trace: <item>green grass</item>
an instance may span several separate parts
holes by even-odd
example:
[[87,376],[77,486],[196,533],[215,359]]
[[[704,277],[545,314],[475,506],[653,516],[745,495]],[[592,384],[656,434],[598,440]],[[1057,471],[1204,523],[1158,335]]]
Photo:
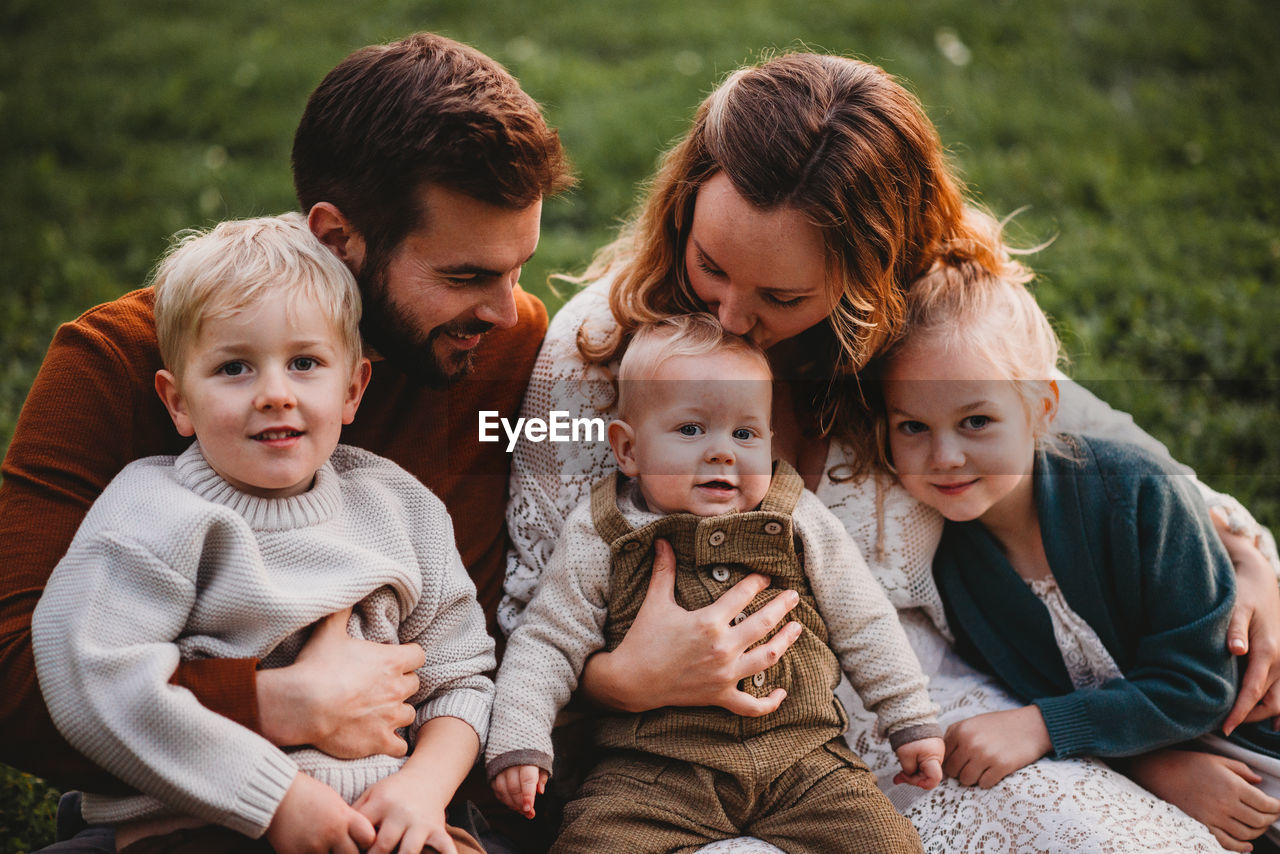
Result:
[[[1026,245],[1055,239],[1031,260],[1042,275],[1037,296],[1063,329],[1076,374],[1194,465],[1211,484],[1235,493],[1272,526],[1280,523],[1280,440],[1274,400],[1279,389],[1280,251],[1280,87],[1271,64],[1280,51],[1280,18],[1265,0],[1026,0],[978,4],[929,0],[914,3],[640,0],[593,3],[360,0],[340,4],[224,2],[207,7],[148,0],[83,0],[72,10],[31,0],[10,0],[0,11],[0,445],[4,445],[56,324],[140,284],[171,233],[189,225],[292,208],[287,153],[306,95],[328,69],[355,47],[429,28],[469,42],[503,61],[547,108],[582,176],[578,190],[546,206],[542,244],[524,283],[559,305],[543,284],[551,271],[578,270],[615,229],[664,146],[683,130],[696,104],[724,73],[766,51],[799,45],[862,56],[906,79],[921,98],[968,180],[997,214],[1027,206],[1013,227]],[[28,816],[47,828],[47,817],[7,788],[0,790],[0,846],[20,852],[43,841],[24,830]],[[21,787],[28,782],[9,773],[0,784]]]

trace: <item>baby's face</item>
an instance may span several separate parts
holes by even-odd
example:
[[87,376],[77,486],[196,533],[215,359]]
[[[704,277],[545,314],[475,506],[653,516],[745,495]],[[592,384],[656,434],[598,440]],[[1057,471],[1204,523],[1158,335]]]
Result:
[[285,297],[269,295],[232,315],[207,318],[191,343],[181,377],[170,381],[167,395],[159,378],[156,383],[180,433],[196,436],[211,467],[228,482],[245,492],[263,497],[287,497],[309,490],[316,471],[330,457],[339,440],[342,426],[352,420],[367,378],[368,361],[362,361],[353,373],[346,347],[332,323],[314,303],[302,298],[287,306]]
[[696,357],[680,356],[667,359],[651,380],[638,381],[628,398],[628,418],[624,424],[627,439],[614,445],[622,472],[636,478],[649,509],[663,513],[687,512],[704,517],[751,510],[758,506],[770,486],[772,464],[770,423],[772,382],[763,365],[747,355],[729,352]]

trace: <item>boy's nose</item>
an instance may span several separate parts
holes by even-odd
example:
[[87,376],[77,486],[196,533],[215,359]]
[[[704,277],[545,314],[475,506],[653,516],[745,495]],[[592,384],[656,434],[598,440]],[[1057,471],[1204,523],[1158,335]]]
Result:
[[263,411],[293,409],[296,405],[296,398],[290,385],[284,377],[272,374],[268,374],[263,377],[255,397],[255,407]]

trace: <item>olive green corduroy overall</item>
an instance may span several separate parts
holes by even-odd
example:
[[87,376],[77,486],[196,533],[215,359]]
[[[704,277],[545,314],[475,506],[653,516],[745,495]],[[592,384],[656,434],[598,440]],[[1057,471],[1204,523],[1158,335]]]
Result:
[[614,650],[634,621],[647,590],[652,569],[654,540],[667,539],[677,557],[675,597],[689,611],[708,605],[752,571],[769,575],[771,582],[736,619],[744,619],[783,589],[795,589],[801,599],[791,614],[805,629],[777,664],[739,686],[748,693],[762,697],[781,686],[788,697],[774,713],[761,717],[742,717],[717,707],[666,707],[638,714],[609,714],[598,720],[596,739],[603,756],[568,806],[554,852],[600,851],[605,843],[644,852],[690,851],[712,841],[746,835],[761,838],[789,852],[921,852],[919,836],[878,789],[872,774],[841,738],[848,718],[833,694],[841,673],[798,553],[791,516],[804,487],[799,475],[780,461],[760,510],[715,517],[672,514],[637,530],[629,526],[616,505],[616,474],[594,484],[591,507],[596,530],[611,547],[612,559],[604,649]]

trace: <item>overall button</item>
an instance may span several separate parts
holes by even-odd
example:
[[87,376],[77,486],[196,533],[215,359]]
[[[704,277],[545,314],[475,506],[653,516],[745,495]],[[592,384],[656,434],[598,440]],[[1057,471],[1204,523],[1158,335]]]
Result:
[[730,571],[726,566],[720,565],[716,565],[711,572],[712,577],[715,581],[723,583],[727,581],[730,576]]
[[737,625],[743,622],[747,618],[747,614],[745,612],[741,612],[733,618],[732,623],[733,625]]
[[640,542],[632,540],[627,542],[623,546],[624,551],[634,551],[640,548]]
[[770,521],[764,525],[764,532],[771,535],[777,535],[781,533],[783,529],[783,527],[781,523],[777,521]]
[[711,546],[720,546],[726,541],[726,533],[722,530],[716,530],[709,535],[708,541]]
[[755,687],[759,688],[763,686],[765,682],[765,674],[762,672],[758,672],[752,678],[752,682]]

